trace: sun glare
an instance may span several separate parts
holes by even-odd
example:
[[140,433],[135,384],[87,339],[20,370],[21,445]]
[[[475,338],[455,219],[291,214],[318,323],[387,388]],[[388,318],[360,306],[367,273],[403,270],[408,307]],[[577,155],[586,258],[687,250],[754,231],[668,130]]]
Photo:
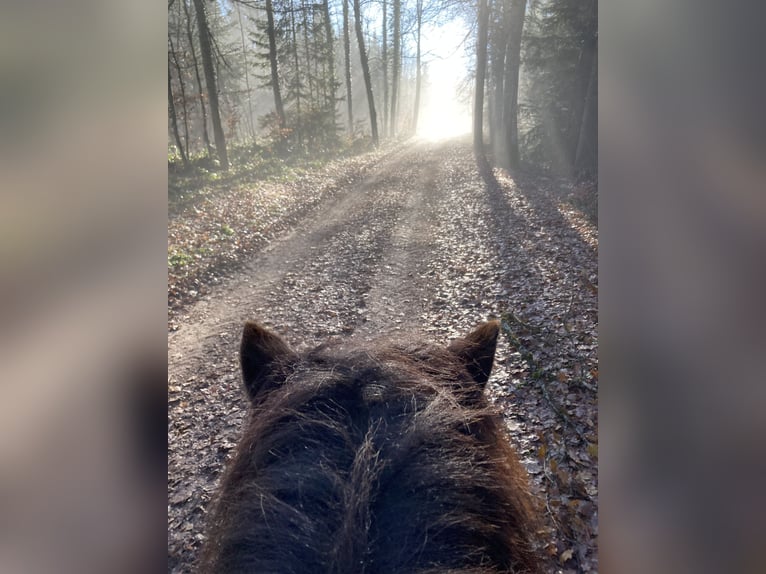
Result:
[[440,140],[465,134],[471,131],[471,117],[470,102],[460,100],[458,89],[465,76],[467,68],[467,60],[461,43],[466,34],[463,22],[453,21],[443,26],[424,30],[423,45],[424,61],[427,61],[422,102],[418,122],[417,136],[430,140]]

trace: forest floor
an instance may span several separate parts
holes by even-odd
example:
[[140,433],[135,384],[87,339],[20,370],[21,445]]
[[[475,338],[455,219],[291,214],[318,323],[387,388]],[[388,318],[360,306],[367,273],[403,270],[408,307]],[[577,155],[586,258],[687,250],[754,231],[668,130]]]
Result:
[[192,572],[204,535],[205,512],[222,470],[238,440],[247,407],[238,372],[238,345],[243,321],[253,318],[281,333],[295,348],[308,348],[336,336],[366,341],[381,333],[415,333],[434,342],[448,342],[491,316],[501,318],[502,335],[488,388],[493,402],[504,413],[511,438],[528,472],[544,518],[545,531],[540,533],[541,547],[550,558],[550,572],[598,572],[597,256],[598,236],[593,210],[583,209],[582,191],[557,179],[528,175],[513,179],[495,169],[496,183],[488,185],[478,174],[468,141],[411,142],[335,162],[295,180],[242,184],[232,189],[214,189],[171,211],[169,224],[168,447],[168,572]]

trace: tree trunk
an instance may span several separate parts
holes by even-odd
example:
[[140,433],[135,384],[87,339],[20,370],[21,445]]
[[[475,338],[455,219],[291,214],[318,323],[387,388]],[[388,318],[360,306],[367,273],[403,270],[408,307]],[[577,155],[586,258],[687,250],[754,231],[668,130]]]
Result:
[[[190,146],[188,102],[186,94],[186,83],[181,68],[175,46],[173,45],[172,50],[174,62],[177,70],[181,91],[184,126],[184,139],[187,155],[189,155]],[[182,14],[180,4],[177,10],[178,25],[176,29],[176,46],[182,46],[181,35],[181,26]],[[169,42],[171,39],[170,34],[168,34]]]
[[223,170],[228,170],[229,166],[225,138],[221,122],[218,98],[218,93],[213,63],[210,33],[203,0],[194,0],[199,30],[201,52],[211,111],[216,150]]
[[487,90],[489,98],[488,104],[490,136],[490,145],[495,158],[502,158],[503,163],[506,156],[505,147],[505,132],[503,119],[504,105],[504,80],[505,61],[508,43],[509,1],[495,0],[496,11],[503,13],[500,25],[494,29],[489,38],[491,53],[489,68],[490,81],[491,88]]
[[388,76],[388,11],[387,13],[388,4],[388,0],[383,0],[382,29],[382,55],[381,53],[383,79],[382,83],[383,91],[383,131],[386,136],[390,135],[389,126]]
[[254,127],[252,103],[251,90],[249,80],[249,73],[247,57],[247,51],[245,41],[244,29],[242,21],[240,5],[235,2],[240,30],[241,41],[244,63],[244,75],[247,94],[248,110],[248,123],[251,139],[255,141],[255,131]]
[[273,8],[272,0],[266,0],[267,28],[267,32],[269,48],[269,57],[272,89],[273,93],[275,107],[280,128],[283,128],[286,124],[286,120],[282,97],[280,88],[276,41],[276,37]]
[[[312,59],[309,41],[309,35],[308,8],[306,4],[306,0],[301,0],[302,27],[303,31],[304,53],[304,57],[306,64],[306,77],[308,81],[308,88],[309,92],[308,99],[307,112],[310,113],[314,108],[316,100],[314,86],[314,80],[316,76],[316,70],[317,54]],[[314,73],[313,75],[311,69],[312,63],[314,66]]]
[[297,36],[295,20],[295,11],[293,2],[291,0],[290,15],[291,32],[293,51],[292,49],[295,79],[296,117],[298,118],[295,124],[295,128],[296,140],[299,147],[303,149],[304,141],[301,119],[301,84],[300,79],[301,77],[299,65]]
[[486,95],[487,100],[486,111],[488,115],[487,122],[489,130],[488,136],[490,152],[496,159],[501,152],[501,147],[500,143],[503,139],[502,134],[502,115],[498,116],[497,109],[499,106],[502,110],[502,103],[498,104],[497,87],[493,85],[493,66],[488,61],[488,77]]
[[413,133],[417,133],[417,128],[420,104],[422,75],[421,62],[421,34],[422,26],[423,4],[423,0],[417,0],[416,7],[417,26],[416,37],[416,75],[415,98],[413,121],[413,125],[412,129]]
[[510,24],[505,62],[504,98],[505,106],[503,113],[503,122],[504,126],[506,155],[508,167],[512,170],[517,170],[519,166],[518,119],[518,95],[520,60],[520,52],[524,20],[526,11],[526,0],[511,0]]
[[577,80],[576,91],[573,101],[568,128],[570,156],[574,166],[577,162],[577,149],[580,139],[580,131],[585,110],[585,104],[588,94],[593,63],[597,60],[597,0],[590,0],[588,11],[588,19],[581,36],[581,47],[576,69],[576,76]]
[[197,84],[202,116],[202,123],[203,141],[206,147],[208,158],[212,159],[214,152],[210,141],[207,124],[208,120],[203,88],[199,70],[199,66],[193,39],[192,28],[192,20],[188,9],[187,0],[182,1],[186,18],[186,30],[194,66],[195,75]]
[[181,149],[182,155],[188,155],[189,139],[188,112],[187,108],[185,84],[183,78],[183,74],[180,66],[172,39],[168,34],[168,38],[171,55],[172,60],[177,73],[181,95],[181,103],[183,108],[184,118],[184,139],[186,150],[185,154],[183,149]]
[[598,66],[596,56],[592,60],[591,69],[586,96],[583,108],[582,118],[576,150],[574,166],[577,172],[587,172],[592,175],[595,170],[596,165],[594,144],[596,140],[597,130],[596,98],[597,86],[597,72]]
[[488,165],[484,149],[483,136],[483,124],[484,92],[487,62],[488,11],[487,0],[479,0],[478,7],[478,23],[476,57],[476,78],[474,102],[474,112],[473,141],[474,151],[479,169],[482,173],[488,171]]
[[345,59],[344,66],[347,105],[348,129],[349,136],[353,136],[353,121],[352,98],[351,72],[350,57],[349,17],[349,0],[343,0],[343,42]]
[[334,53],[334,40],[329,10],[329,4],[328,0],[323,0],[322,7],[326,40],[325,52],[330,84],[327,99],[327,107],[333,129],[335,129],[335,123],[336,83]]
[[171,78],[170,67],[168,67],[168,97],[170,118],[175,140],[181,156],[184,167],[187,168],[189,164],[187,155],[182,145],[178,127],[177,117],[171,83]]
[[392,78],[390,124],[389,132],[392,137],[396,137],[397,131],[397,109],[401,64],[401,0],[393,0],[393,51]]
[[377,147],[379,143],[377,120],[367,54],[365,49],[362,26],[360,0],[354,0],[355,22],[356,35],[358,43],[363,74],[367,95],[371,127],[371,132],[373,145]]

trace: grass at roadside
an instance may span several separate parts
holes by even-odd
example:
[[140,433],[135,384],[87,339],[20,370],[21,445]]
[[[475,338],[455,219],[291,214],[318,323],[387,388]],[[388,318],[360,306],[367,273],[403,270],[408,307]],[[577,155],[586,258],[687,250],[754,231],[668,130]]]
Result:
[[243,184],[250,184],[257,181],[289,181],[313,170],[319,169],[330,162],[371,151],[369,145],[357,142],[335,150],[309,155],[276,155],[267,148],[254,144],[235,146],[229,152],[231,166],[228,171],[221,171],[216,163],[204,155],[191,158],[188,167],[184,167],[180,159],[176,157],[169,157],[168,166],[168,212],[171,217],[203,201],[217,190]]

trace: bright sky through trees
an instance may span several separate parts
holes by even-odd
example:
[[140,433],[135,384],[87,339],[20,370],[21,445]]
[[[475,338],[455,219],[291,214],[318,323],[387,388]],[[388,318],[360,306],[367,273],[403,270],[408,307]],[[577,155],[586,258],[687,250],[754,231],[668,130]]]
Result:
[[427,62],[424,86],[424,95],[418,123],[417,135],[426,139],[437,140],[468,133],[471,129],[471,119],[470,98],[462,97],[458,94],[459,85],[465,81],[470,59],[466,56],[464,40],[468,31],[461,19],[456,19],[437,27],[432,25],[424,26],[423,39],[424,62]]

